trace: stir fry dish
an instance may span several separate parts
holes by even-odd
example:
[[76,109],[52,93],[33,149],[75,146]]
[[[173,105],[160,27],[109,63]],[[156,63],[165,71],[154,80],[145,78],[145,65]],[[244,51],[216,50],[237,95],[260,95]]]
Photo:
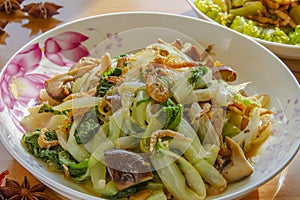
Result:
[[300,0],[196,0],[195,5],[198,9],[210,18],[217,22],[233,29],[244,34],[257,38],[273,42],[300,46]]
[[66,178],[80,183],[86,190],[94,195],[108,199],[145,199],[154,200],[158,199],[199,200],[211,195],[220,194],[225,191],[228,185],[245,179],[253,174],[254,164],[250,159],[258,153],[259,147],[265,142],[272,132],[272,111],[267,108],[270,101],[269,96],[264,94],[246,95],[246,88],[249,82],[234,84],[238,79],[238,73],[231,67],[223,64],[219,61],[211,62],[207,60],[208,50],[200,51],[195,44],[185,43],[179,40],[170,43],[161,39],[137,52],[112,57],[106,52],[101,58],[84,57],[65,73],[56,75],[45,82],[45,88],[41,90],[36,105],[28,109],[30,113],[21,120],[25,132],[22,138],[22,145],[37,158],[45,162],[49,170],[61,173]]

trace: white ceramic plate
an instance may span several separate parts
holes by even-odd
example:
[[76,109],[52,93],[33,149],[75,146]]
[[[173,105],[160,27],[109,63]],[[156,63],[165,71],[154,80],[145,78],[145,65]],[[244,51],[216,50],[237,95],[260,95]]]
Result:
[[[246,35],[246,36],[255,40],[260,43],[266,47],[278,56],[283,58],[294,59],[300,59],[300,46],[284,44],[279,43],[271,42],[257,38],[251,37]],[[219,25],[220,25],[212,19],[210,18],[202,12],[195,6],[194,2],[196,2],[196,0],[187,0],[187,1],[191,6],[197,15],[201,18],[215,23]]]
[[[206,199],[234,199],[246,194],[265,183],[281,171],[291,160],[299,149],[300,138],[299,134],[300,124],[300,88],[295,78],[286,66],[272,53],[260,44],[222,26],[218,26],[213,23],[193,18],[176,15],[160,13],[115,13],[87,18],[63,25],[44,34],[28,43],[14,55],[1,72],[0,81],[0,138],[7,149],[15,158],[20,163],[35,176],[47,185],[70,199],[100,199],[89,194],[80,186],[63,178],[59,174],[48,171],[43,164],[25,151],[20,142],[23,131],[19,120],[26,114],[26,110],[38,94],[39,89],[43,87],[43,81],[52,75],[65,71],[82,56],[87,55],[92,49],[94,55],[107,51],[121,53],[144,47],[150,43],[155,42],[159,36],[168,42],[178,38],[199,42],[204,47],[213,45],[213,59],[218,60],[231,66],[238,71],[238,82],[252,81],[248,88],[248,93],[265,93],[271,96],[271,108],[274,112],[274,133],[263,146],[259,155],[255,159],[256,163],[253,175],[243,181],[230,185],[224,193]],[[119,34],[134,28],[139,28],[128,32],[131,34]],[[143,27],[158,27],[147,29],[147,34],[143,31]],[[106,39],[105,45],[97,46],[97,44]],[[241,46],[248,51],[241,51]]]

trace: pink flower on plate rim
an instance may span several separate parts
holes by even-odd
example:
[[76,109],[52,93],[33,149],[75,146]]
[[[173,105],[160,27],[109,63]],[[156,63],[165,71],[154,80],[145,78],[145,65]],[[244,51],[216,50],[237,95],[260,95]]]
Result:
[[[36,98],[40,91],[44,86],[44,81],[50,77],[48,75],[33,73],[34,70],[39,67],[42,57],[42,52],[40,47],[38,43],[29,46],[14,56],[5,69],[0,79],[0,96],[1,94],[0,103],[0,113],[4,110],[5,106],[12,110],[13,110],[21,106],[27,107],[29,101]],[[16,110],[15,114],[17,115],[22,114]]]
[[88,39],[88,37],[82,34],[76,32],[68,31],[69,32],[64,32],[53,37],[48,38],[45,42],[44,47],[44,53],[47,59],[59,66],[70,66],[77,62],[81,58],[89,55],[89,52],[86,47],[80,44]]

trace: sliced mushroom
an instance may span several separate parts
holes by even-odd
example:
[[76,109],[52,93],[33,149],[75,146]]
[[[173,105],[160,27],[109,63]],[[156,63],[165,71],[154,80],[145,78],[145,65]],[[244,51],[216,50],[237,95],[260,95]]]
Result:
[[79,67],[68,72],[63,74],[59,74],[45,81],[45,88],[49,96],[55,100],[60,101],[61,101],[66,97],[71,94],[71,82],[75,81],[77,77],[81,77],[81,76],[95,67],[95,65],[86,65],[88,66]]
[[136,153],[120,149],[111,149],[113,150],[108,150],[104,152],[104,161],[107,167],[109,174],[119,190],[123,190],[129,187],[148,180],[152,179],[153,175],[151,171],[150,164],[144,160],[142,156]]
[[96,59],[90,59],[86,58],[76,63],[72,69],[66,73],[62,74],[59,74],[49,79],[45,82],[45,88],[47,92],[50,97],[57,101],[61,101],[65,98],[72,93],[72,85],[73,83],[76,79],[81,77],[86,73],[90,71],[96,67],[101,63],[101,67],[99,68],[98,75],[102,75],[111,65],[111,59],[109,54],[105,54],[101,57],[100,61]]
[[231,152],[231,159],[229,163],[223,168],[221,172],[225,179],[230,183],[236,182],[252,174],[253,172],[253,168],[249,162],[246,158],[243,151],[240,146],[231,139],[228,137],[226,137],[225,140],[228,147]]
[[236,80],[237,76],[237,75],[236,71],[231,68],[232,67],[221,65],[223,66],[215,67],[211,70],[213,70],[213,77],[217,79],[222,79],[227,82],[232,82]]

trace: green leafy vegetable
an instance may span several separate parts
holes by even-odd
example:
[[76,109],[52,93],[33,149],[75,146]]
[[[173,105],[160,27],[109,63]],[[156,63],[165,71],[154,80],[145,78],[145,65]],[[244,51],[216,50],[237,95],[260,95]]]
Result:
[[181,104],[177,104],[177,105],[171,100],[169,99],[168,101],[164,103],[162,108],[161,111],[166,114],[166,119],[165,123],[163,127],[163,129],[166,129],[177,130],[177,128],[180,122],[183,115],[183,107]]
[[262,32],[262,33],[259,38],[269,41],[280,43],[287,44],[290,42],[290,38],[288,36],[284,31],[277,27],[273,27],[275,28],[264,28]]
[[237,93],[232,96],[239,102],[245,105],[250,105],[251,103],[255,103],[253,102],[252,102],[250,98],[243,96],[240,94]]
[[114,76],[120,76],[122,73],[122,68],[115,68],[105,73],[101,77],[99,81],[99,83],[97,87],[98,96],[103,97],[104,97],[107,91],[114,86],[114,84],[109,82],[106,79],[105,81],[105,77]]
[[211,1],[198,0],[194,3],[196,7],[210,18],[223,25],[227,25],[230,24],[233,18],[233,15],[222,12],[222,8],[218,5]]
[[69,152],[65,150],[61,151],[60,151],[58,155],[60,166],[64,165],[68,167],[70,175],[74,178],[82,177],[82,176],[86,174],[88,167],[88,161],[90,160],[85,160],[79,163],[75,160]]
[[260,37],[261,31],[262,33],[262,28],[261,28],[257,26],[256,25],[254,21],[246,19],[245,17],[240,16],[236,16],[232,23],[230,27],[231,28],[241,33],[245,34],[249,36],[256,37]]
[[291,32],[289,33],[290,41],[291,44],[300,46],[300,24],[298,25],[296,26],[298,27],[296,27],[294,32]]
[[43,104],[40,108],[38,112],[39,113],[46,113],[44,112],[48,113],[52,113],[56,115],[67,115],[69,111],[65,110],[66,111],[61,111],[55,110],[52,108],[51,108],[49,104]]
[[[41,129],[37,129],[32,132],[27,132],[23,135],[22,140],[22,141],[28,152],[32,154],[36,157],[47,163],[50,163],[55,165],[57,171],[64,171],[64,164],[67,168],[68,167],[71,177],[76,178],[81,176],[86,173],[88,164],[88,160],[79,163],[72,157],[70,153],[65,150],[59,145],[54,146],[48,149],[46,148],[41,148],[39,144],[38,143],[38,138],[39,138],[41,134]],[[57,136],[55,131],[50,131],[45,133],[45,137],[47,141],[50,141],[57,140]]]
[[258,26],[254,21],[244,18],[246,17],[240,16],[236,16],[232,23],[230,27],[231,28],[239,32],[247,35],[250,36],[262,39],[269,41],[281,43],[289,43],[289,38],[284,31],[277,27],[273,28],[265,28]]
[[131,195],[135,194],[140,191],[147,189],[147,183],[149,182],[142,182],[144,183],[140,183],[136,185],[130,187],[124,190],[118,192],[116,195],[112,196],[105,196],[102,198],[106,199],[113,200],[128,199]]
[[201,78],[208,72],[208,68],[204,66],[200,66],[194,69],[190,72],[190,75],[187,80],[188,80],[189,84],[190,84],[195,88],[193,89],[198,89],[206,87],[206,85],[205,81]]
[[[58,169],[61,169],[59,164],[58,161],[58,152],[61,152],[59,151],[64,150],[59,146],[55,146],[49,149],[41,148],[38,143],[38,139],[41,133],[40,129],[37,129],[32,132],[28,132],[23,135],[22,139],[23,143],[26,147],[29,153],[33,154],[34,156],[39,158],[43,160],[44,161],[50,161],[53,163],[55,163]],[[50,141],[58,139],[57,138],[55,131],[50,131],[45,134],[46,140]]]

